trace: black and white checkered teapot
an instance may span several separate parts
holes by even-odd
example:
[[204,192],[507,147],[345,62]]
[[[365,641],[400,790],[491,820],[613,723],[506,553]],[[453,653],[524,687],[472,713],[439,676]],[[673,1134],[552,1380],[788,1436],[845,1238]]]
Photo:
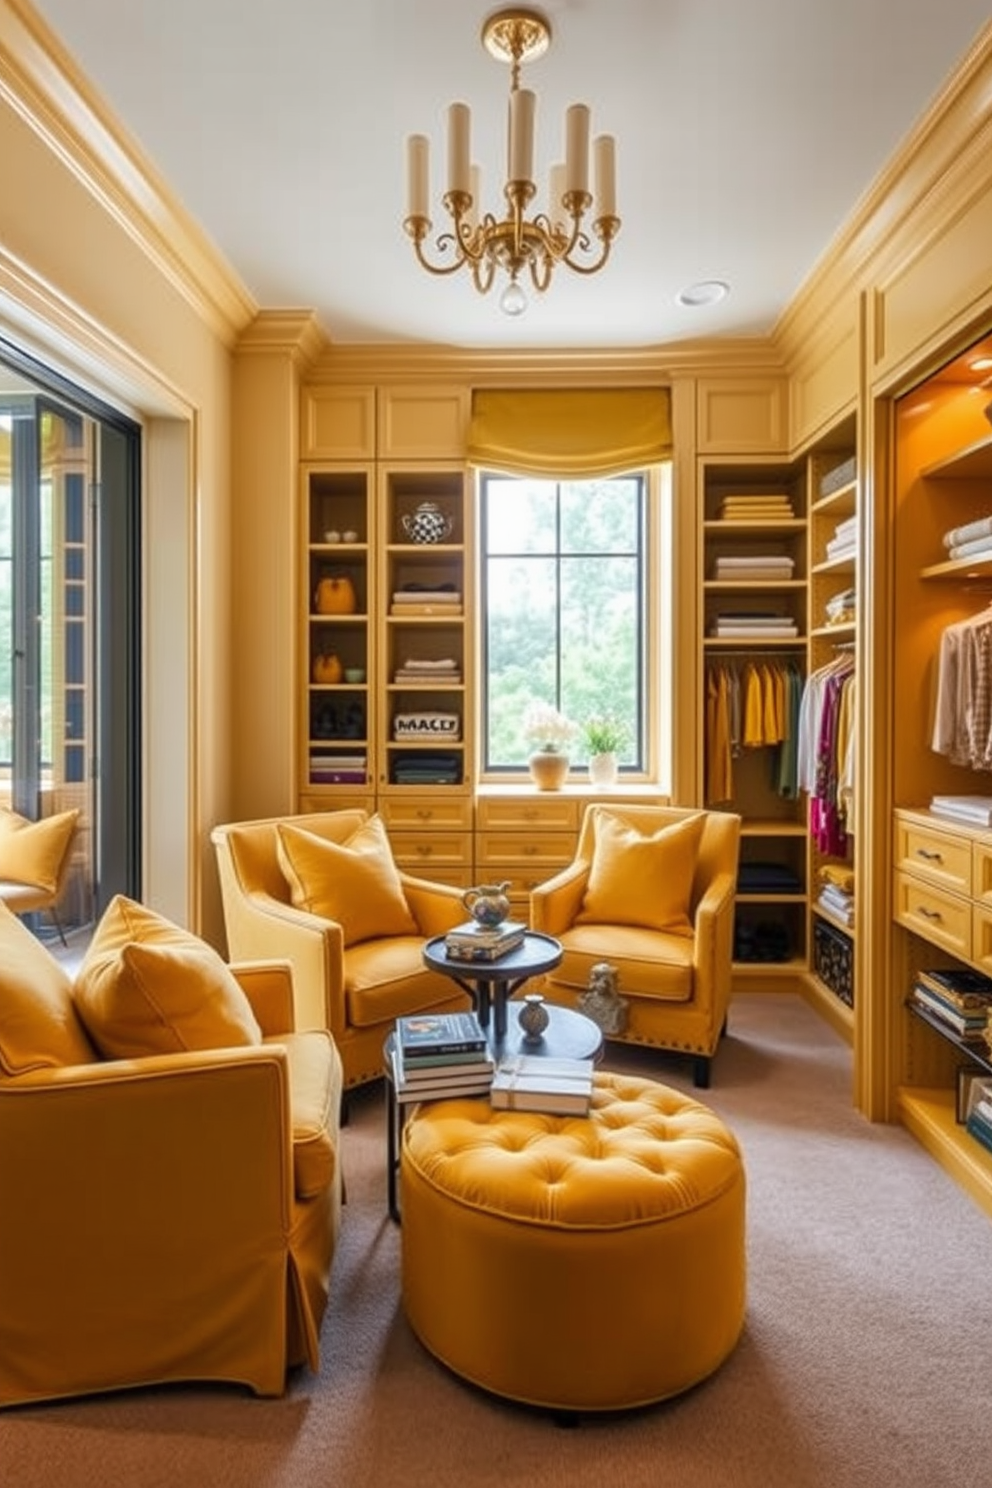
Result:
[[414,512],[402,515],[401,522],[404,533],[411,542],[419,544],[433,544],[445,541],[452,531],[453,521],[434,501],[424,501],[419,504]]

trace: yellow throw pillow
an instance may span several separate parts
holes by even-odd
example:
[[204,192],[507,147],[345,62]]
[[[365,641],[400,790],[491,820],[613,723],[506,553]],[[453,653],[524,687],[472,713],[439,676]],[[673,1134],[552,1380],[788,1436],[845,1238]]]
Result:
[[418,934],[417,926],[406,902],[386,831],[379,815],[373,815],[345,843],[332,842],[306,830],[286,823],[277,824],[279,862],[289,885],[294,906],[341,924],[345,945],[376,937]]
[[37,1069],[92,1063],[96,1057],[77,1015],[72,996],[72,981],[65,969],[2,902],[0,902],[0,1071],[7,1076],[16,1076]]
[[119,895],[112,900],[100,921],[76,978],[74,996],[81,1019],[101,1053],[107,1058],[134,1058],[152,1054],[259,1044],[262,1035],[246,995],[220,955],[208,944],[144,906]]
[[689,936],[693,933],[689,912],[692,885],[705,818],[702,812],[662,827],[646,836],[622,819],[602,810],[596,817],[593,855],[587,886],[577,921],[632,925]]
[[80,812],[75,808],[33,821],[5,808],[0,811],[0,880],[23,884],[54,894],[58,888],[64,860],[70,847]]

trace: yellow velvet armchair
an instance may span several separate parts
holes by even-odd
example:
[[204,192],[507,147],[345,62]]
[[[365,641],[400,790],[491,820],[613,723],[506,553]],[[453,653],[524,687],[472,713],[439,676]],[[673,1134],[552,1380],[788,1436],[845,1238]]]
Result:
[[550,1000],[589,1011],[590,972],[601,962],[616,968],[620,1001],[620,1026],[604,1026],[607,1037],[692,1055],[695,1085],[708,1086],[711,1061],[726,1023],[730,994],[735,893],[741,819],[734,814],[668,807],[597,803],[586,808],[573,863],[530,894],[532,926],[557,938],[563,945],[562,963],[547,976],[543,990]]
[[[287,963],[231,968],[256,1024],[253,1044],[105,1058],[80,1013],[78,984],[16,918],[0,904],[0,1386],[1,1406],[176,1381],[239,1382],[262,1396],[282,1394],[289,1365],[319,1366],[319,1333],[328,1299],[331,1265],[340,1222],[341,1180],[338,1146],[341,1064],[328,1033],[293,1033],[291,972]],[[170,977],[183,955],[171,944],[160,955]]]
[[[470,1005],[467,996],[448,978],[428,970],[421,959],[425,939],[442,933],[467,918],[459,889],[411,876],[394,869],[384,833],[371,839],[369,855],[348,853],[358,838],[368,838],[379,819],[357,809],[222,824],[212,831],[218,866],[229,957],[235,961],[284,956],[293,964],[297,1027],[330,1029],[342,1058],[345,1090],[381,1076],[383,1043],[396,1018],[428,1010],[460,1010]],[[375,877],[363,879],[366,861],[376,864]],[[288,866],[285,849],[290,839],[297,855]],[[314,837],[330,845],[324,854]]]

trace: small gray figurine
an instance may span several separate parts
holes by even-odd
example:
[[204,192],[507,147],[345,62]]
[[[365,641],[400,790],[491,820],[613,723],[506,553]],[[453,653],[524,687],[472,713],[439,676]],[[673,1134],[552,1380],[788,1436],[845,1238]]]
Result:
[[606,1035],[620,1035],[625,1028],[627,1017],[627,1000],[619,995],[617,969],[608,962],[594,964],[590,970],[588,988],[579,996],[579,1006],[582,1012],[596,1022]]

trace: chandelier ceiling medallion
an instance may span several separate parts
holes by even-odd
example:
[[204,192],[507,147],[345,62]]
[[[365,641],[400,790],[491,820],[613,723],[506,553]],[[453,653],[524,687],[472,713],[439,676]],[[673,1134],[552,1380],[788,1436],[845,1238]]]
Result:
[[[534,157],[535,93],[519,86],[521,63],[543,55],[551,42],[550,22],[536,9],[506,9],[493,14],[483,24],[481,39],[489,54],[511,66],[505,215],[480,214],[480,170],[471,161],[469,106],[458,101],[448,106],[448,185],[442,200],[452,225],[437,235],[433,248],[439,257],[433,261],[425,254],[425,242],[433,229],[429,211],[429,140],[422,134],[408,136],[408,215],[403,223],[421,265],[432,274],[445,275],[467,267],[479,292],[487,293],[500,269],[510,276],[499,301],[506,314],[521,314],[528,301],[519,280],[525,269],[536,292],[547,290],[556,266],[563,264],[581,274],[593,274],[605,265],[620,225],[615,198],[615,141],[611,135],[598,135],[592,142],[594,194],[589,190],[590,110],[584,103],[572,104],[565,113],[565,163],[551,166],[547,210],[524,215],[535,196]],[[592,211],[591,227],[600,244],[597,250],[583,224]]]

